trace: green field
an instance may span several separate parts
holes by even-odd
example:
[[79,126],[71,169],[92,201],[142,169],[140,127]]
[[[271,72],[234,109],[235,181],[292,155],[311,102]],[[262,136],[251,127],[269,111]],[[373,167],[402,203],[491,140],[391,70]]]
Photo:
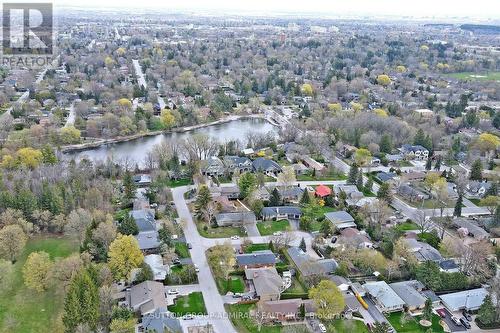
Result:
[[500,72],[479,73],[469,72],[460,72],[456,73],[451,73],[447,75],[450,77],[455,78],[461,80],[468,80],[489,81],[500,81]]
[[334,320],[326,326],[328,327],[328,332],[335,333],[342,333],[346,332],[359,333],[367,333],[368,331],[367,327],[362,321],[354,320],[336,319],[338,320]]
[[261,236],[264,236],[273,235],[273,233],[280,231],[282,232],[290,230],[290,225],[288,220],[280,220],[276,221],[271,221],[259,222],[257,223],[257,227]]
[[[393,313],[386,315],[387,318],[391,325],[395,328],[398,333],[416,333],[421,332],[423,333],[428,331],[428,328],[425,328],[419,324],[420,316],[412,317],[404,323],[402,324],[401,320],[402,312],[396,312],[398,313]],[[431,328],[433,333],[444,332],[443,328],[439,323],[441,318],[433,313],[432,324]]]
[[188,314],[207,314],[204,302],[202,292],[193,292],[188,295],[179,297],[175,299],[175,304],[168,306],[168,310],[173,313],[177,316],[182,316]]
[[178,242],[176,242],[174,246],[175,246],[175,253],[181,258],[190,258],[190,253],[188,247],[186,243]]
[[209,238],[229,238],[236,235],[242,237],[246,236],[243,228],[239,227],[218,227],[214,228],[209,226],[206,231],[204,228],[205,224],[201,223],[197,223],[198,232],[202,237]]
[[253,244],[246,246],[245,245],[244,252],[247,253],[251,253],[257,251],[269,250],[269,243],[255,243],[257,244]]
[[165,185],[171,188],[172,188],[189,185],[192,183],[191,179],[186,179],[172,180],[168,179],[165,183]]
[[40,237],[29,240],[23,254],[13,266],[13,270],[10,276],[6,276],[6,272],[0,272],[2,276],[2,285],[0,291],[0,332],[19,333],[35,333],[58,332],[63,330],[60,318],[62,313],[64,298],[64,291],[58,286],[54,286],[45,292],[39,293],[29,290],[24,286],[22,274],[22,268],[29,254],[35,251],[43,251],[48,252],[52,259],[59,257],[66,257],[78,251],[78,247],[77,242],[67,238],[57,238]]
[[243,333],[252,333],[256,332],[263,333],[280,333],[283,327],[279,326],[262,326],[259,332],[258,326],[255,320],[249,315],[250,311],[254,310],[256,306],[255,304],[234,304],[232,305],[226,304],[225,307],[230,317],[233,324],[238,332]]
[[416,224],[412,222],[402,222],[404,223],[397,224],[394,228],[397,230],[402,231],[419,230],[419,226]]

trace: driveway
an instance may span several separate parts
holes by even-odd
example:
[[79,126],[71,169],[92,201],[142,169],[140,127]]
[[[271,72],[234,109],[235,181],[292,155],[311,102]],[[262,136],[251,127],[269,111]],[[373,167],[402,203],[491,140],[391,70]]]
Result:
[[452,332],[457,332],[466,331],[466,329],[464,326],[460,325],[456,325],[454,321],[451,319],[452,315],[446,308],[443,308],[444,312],[445,310],[446,315],[443,319],[451,331]]
[[250,237],[256,237],[260,236],[260,234],[257,227],[256,223],[253,223],[249,224],[245,224],[245,226],[244,226],[247,232],[247,236]]

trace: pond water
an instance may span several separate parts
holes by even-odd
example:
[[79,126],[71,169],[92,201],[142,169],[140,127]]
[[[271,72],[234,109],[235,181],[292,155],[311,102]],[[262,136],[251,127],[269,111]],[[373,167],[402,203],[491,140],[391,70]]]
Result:
[[80,160],[85,157],[95,162],[104,161],[109,157],[118,162],[126,159],[130,162],[141,165],[144,161],[147,154],[156,145],[162,142],[174,139],[180,141],[196,133],[201,133],[206,134],[222,143],[233,140],[238,140],[245,146],[247,142],[246,135],[249,131],[261,134],[269,132],[277,133],[277,128],[265,120],[256,118],[247,118],[232,121],[226,123],[213,125],[180,133],[168,133],[145,137],[123,142],[108,144],[97,147],[79,151],[71,151],[64,154],[65,159],[71,159]]

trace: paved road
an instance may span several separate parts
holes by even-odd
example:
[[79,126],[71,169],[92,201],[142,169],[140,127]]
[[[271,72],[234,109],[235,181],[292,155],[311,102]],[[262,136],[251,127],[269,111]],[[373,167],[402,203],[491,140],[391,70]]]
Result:
[[133,59],[132,61],[133,63],[139,86],[144,86],[142,87],[147,88],[147,84],[145,79],[144,74],[138,60],[137,59]]
[[74,105],[75,103],[74,101],[70,106],[69,110],[69,114],[68,116],[65,124],[64,127],[66,127],[74,125],[76,116],[75,111]]

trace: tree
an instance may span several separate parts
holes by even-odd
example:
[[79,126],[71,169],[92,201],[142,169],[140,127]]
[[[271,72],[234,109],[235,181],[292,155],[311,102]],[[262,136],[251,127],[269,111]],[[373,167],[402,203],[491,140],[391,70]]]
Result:
[[43,160],[43,155],[41,151],[28,147],[24,148],[22,148],[17,151],[17,159],[19,164],[23,166],[25,166],[31,169],[35,169]]
[[355,184],[357,180],[359,170],[357,164],[353,163],[355,164],[352,164],[349,171],[347,183],[350,184]]
[[333,229],[331,224],[329,220],[326,219],[322,221],[320,229],[320,232],[326,237],[332,234],[333,233]]
[[161,113],[160,118],[162,123],[166,129],[170,129],[176,125],[176,120],[174,116],[170,110],[162,110]]
[[113,319],[110,325],[110,333],[134,333],[135,331],[135,327],[137,320],[134,318],[124,320],[122,319]]
[[480,159],[476,159],[472,165],[470,175],[470,179],[479,181],[482,180],[482,175],[483,167],[482,163]]
[[454,209],[454,211],[453,215],[457,217],[461,217],[462,212],[463,198],[461,193],[459,193]]
[[154,278],[154,274],[150,266],[147,264],[143,262],[141,265],[140,270],[137,275],[136,274],[135,281],[136,283],[140,283],[146,281],[155,279]]
[[229,273],[233,268],[236,262],[234,251],[233,247],[229,244],[224,244],[222,245],[217,245],[207,250],[207,259],[210,266],[215,277],[227,279]]
[[419,145],[423,146],[425,143],[425,135],[423,129],[419,128],[421,129],[418,129],[416,134],[414,138],[414,145]]
[[135,197],[135,193],[136,187],[134,183],[132,175],[130,171],[126,170],[124,174],[123,181],[124,194],[126,199],[130,201],[131,200]]
[[391,136],[387,134],[383,134],[380,140],[379,145],[380,151],[383,153],[389,154],[391,153],[393,148]]
[[27,238],[22,228],[18,225],[8,225],[0,230],[0,257],[9,260],[14,263],[19,255],[21,254],[27,242]]
[[482,206],[487,208],[491,215],[493,215],[497,207],[500,203],[500,197],[496,196],[489,195],[484,198],[481,199],[479,203],[479,206]]
[[391,84],[391,80],[388,75],[384,74],[382,74],[377,76],[377,82],[378,84],[383,86],[387,86]]
[[423,318],[426,320],[431,321],[432,317],[432,312],[433,308],[432,306],[432,302],[428,297],[425,302],[425,305],[423,311]]
[[116,240],[112,242],[109,248],[108,255],[109,260],[108,264],[116,280],[127,279],[131,270],[140,266],[144,258],[139,246],[138,242],[132,235],[120,235]]
[[304,238],[302,237],[301,241],[299,245],[299,248],[304,252],[306,252],[307,248],[306,247],[306,243]]
[[500,138],[493,134],[487,133],[483,133],[479,135],[479,137],[476,142],[476,145],[482,152],[487,153],[494,151],[499,145],[500,147]]
[[306,83],[302,85],[301,90],[302,94],[303,94],[307,96],[313,96],[314,91],[312,85],[308,83]]
[[428,171],[432,169],[432,158],[430,155],[427,159],[425,167],[426,170]]
[[311,200],[309,193],[306,188],[302,194],[301,198],[299,203],[300,203],[301,206],[305,206],[309,204]]
[[441,167],[441,158],[439,155],[436,159],[436,163],[434,167],[435,170],[439,171]]
[[60,131],[60,135],[61,141],[65,144],[70,144],[79,143],[81,139],[81,132],[73,126],[66,126],[68,127],[63,127]]
[[50,257],[48,253],[42,251],[38,252],[32,252],[28,257],[22,269],[24,281],[25,285],[30,289],[40,292],[44,291],[48,286],[50,281],[48,277],[52,267],[52,263]]
[[[201,219],[205,217],[205,211],[207,208],[212,199],[212,197],[209,189],[206,185],[202,185],[199,189],[194,204],[194,210],[195,216],[199,219]],[[208,223],[211,221],[205,221]]]
[[391,332],[391,329],[388,323],[386,322],[375,322],[372,329],[372,333],[387,333]]
[[492,301],[492,297],[489,295],[487,295],[484,300],[478,311],[477,319],[483,324],[486,325],[490,325],[494,323],[495,323],[496,319],[497,316],[495,307]]
[[361,167],[362,167],[370,163],[372,158],[372,156],[369,150],[364,148],[360,148],[356,150],[354,154],[354,160],[356,164],[357,165]]
[[345,301],[343,296],[341,292],[334,282],[327,280],[322,280],[317,286],[313,287],[309,290],[309,298],[313,301],[317,308],[317,314],[318,318],[328,320],[332,319],[341,313],[344,309],[345,305]]
[[282,185],[287,189],[291,186],[296,182],[296,177],[295,172],[292,166],[283,166],[283,171],[279,174],[277,178],[277,182]]
[[282,202],[281,196],[277,188],[274,188],[270,196],[269,205],[273,207],[274,206],[279,206],[283,203]]
[[87,325],[92,330],[96,330],[99,317],[99,292],[96,285],[96,281],[92,278],[93,274],[87,269],[85,270],[81,270],[72,280],[65,298],[63,320],[66,333],[73,333],[79,325]]
[[371,177],[370,176],[367,180],[367,181],[364,186],[365,191],[367,192],[371,192],[373,188],[373,181]]
[[356,180],[356,185],[359,191],[363,191],[363,174],[364,173],[360,172],[358,174],[357,182]]
[[377,193],[377,198],[381,200],[383,200],[387,203],[390,203],[392,200],[392,195],[390,189],[390,187],[388,183],[384,183],[382,184],[381,184]]
[[241,175],[239,179],[238,183],[240,190],[241,195],[243,198],[247,198],[252,192],[256,187],[256,179],[254,174],[249,172],[246,172]]
[[77,254],[64,258],[56,258],[51,270],[51,278],[58,287],[62,287],[65,291],[69,285],[74,277],[79,273],[83,265],[83,261],[78,254]]
[[121,234],[126,235],[137,235],[139,231],[139,230],[134,218],[129,214],[128,213],[118,225],[118,230]]

